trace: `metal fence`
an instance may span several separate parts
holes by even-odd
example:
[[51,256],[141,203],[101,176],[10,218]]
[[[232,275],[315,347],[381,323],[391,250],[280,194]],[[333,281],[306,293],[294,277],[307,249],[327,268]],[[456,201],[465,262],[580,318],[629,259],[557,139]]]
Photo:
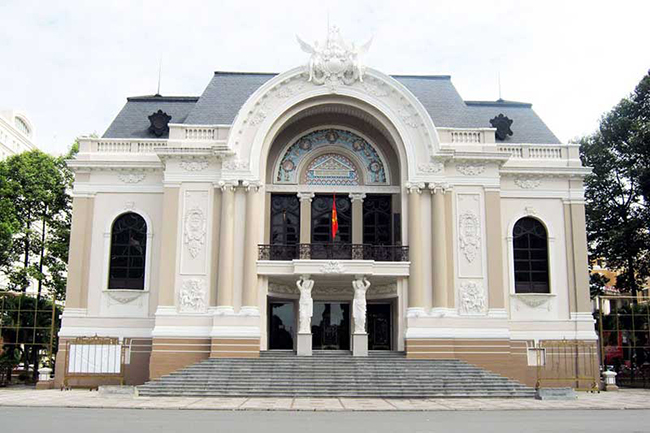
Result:
[[536,349],[537,363],[537,379],[536,388],[555,387],[571,387],[578,390],[599,391],[599,375],[597,344],[576,340],[547,340],[540,342]]
[[617,372],[616,380],[619,387],[650,388],[650,298],[638,296],[600,296],[598,302],[597,325],[600,339],[600,361],[602,370],[612,370]]
[[54,358],[58,342],[57,335],[60,324],[61,307],[45,295],[8,291],[0,291],[0,338],[2,342],[0,346],[0,372],[3,376],[0,383],[5,385],[16,381],[31,383],[38,381],[38,370],[42,367],[48,367],[54,369]]

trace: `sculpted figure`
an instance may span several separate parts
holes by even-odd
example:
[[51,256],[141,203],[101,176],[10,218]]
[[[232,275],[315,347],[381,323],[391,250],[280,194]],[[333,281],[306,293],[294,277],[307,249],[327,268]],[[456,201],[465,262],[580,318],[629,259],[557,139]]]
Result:
[[299,307],[299,333],[311,333],[311,320],[313,313],[313,302],[311,294],[314,284],[314,280],[309,279],[308,277],[302,276],[301,279],[296,282],[296,284],[300,292]]
[[365,333],[366,315],[367,310],[366,305],[366,293],[371,283],[364,277],[363,279],[359,278],[353,281],[354,294],[353,303],[353,315],[355,323],[355,328],[354,333],[358,334]]

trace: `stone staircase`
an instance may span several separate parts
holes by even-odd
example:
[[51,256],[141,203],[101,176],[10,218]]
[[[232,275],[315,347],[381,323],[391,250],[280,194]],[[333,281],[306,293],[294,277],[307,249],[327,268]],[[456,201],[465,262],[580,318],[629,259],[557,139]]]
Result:
[[140,386],[138,390],[140,396],[249,397],[321,397],[398,398],[473,397],[534,397],[534,390],[517,382],[458,360],[420,360],[406,359],[404,353],[383,351],[371,352],[367,358],[353,358],[349,352],[331,351],[315,351],[313,357],[298,357],[292,352],[262,352],[260,358],[251,359],[221,358],[210,358]]

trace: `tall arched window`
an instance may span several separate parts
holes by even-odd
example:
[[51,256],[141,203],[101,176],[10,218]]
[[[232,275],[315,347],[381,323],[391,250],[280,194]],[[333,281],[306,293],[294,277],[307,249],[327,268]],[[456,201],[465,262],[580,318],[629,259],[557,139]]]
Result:
[[113,223],[111,234],[111,247],[108,289],[144,289],[145,262],[147,235],[147,224],[141,216],[135,213],[126,213],[119,216]]
[[515,293],[549,293],[548,247],[548,238],[546,229],[537,219],[526,217],[519,220],[515,225],[513,231],[514,266],[515,280]]

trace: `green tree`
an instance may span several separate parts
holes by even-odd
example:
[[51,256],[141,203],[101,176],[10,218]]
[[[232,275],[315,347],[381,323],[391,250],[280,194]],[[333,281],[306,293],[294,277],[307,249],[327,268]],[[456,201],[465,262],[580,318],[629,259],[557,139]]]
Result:
[[586,193],[587,230],[591,259],[603,259],[608,267],[619,272],[616,281],[616,287],[623,292],[635,295],[650,276],[650,248],[649,223],[650,211],[648,205],[650,194],[650,74],[646,74],[632,93],[602,117],[599,128],[595,133],[580,140],[583,165],[593,167],[593,172],[585,178]]

